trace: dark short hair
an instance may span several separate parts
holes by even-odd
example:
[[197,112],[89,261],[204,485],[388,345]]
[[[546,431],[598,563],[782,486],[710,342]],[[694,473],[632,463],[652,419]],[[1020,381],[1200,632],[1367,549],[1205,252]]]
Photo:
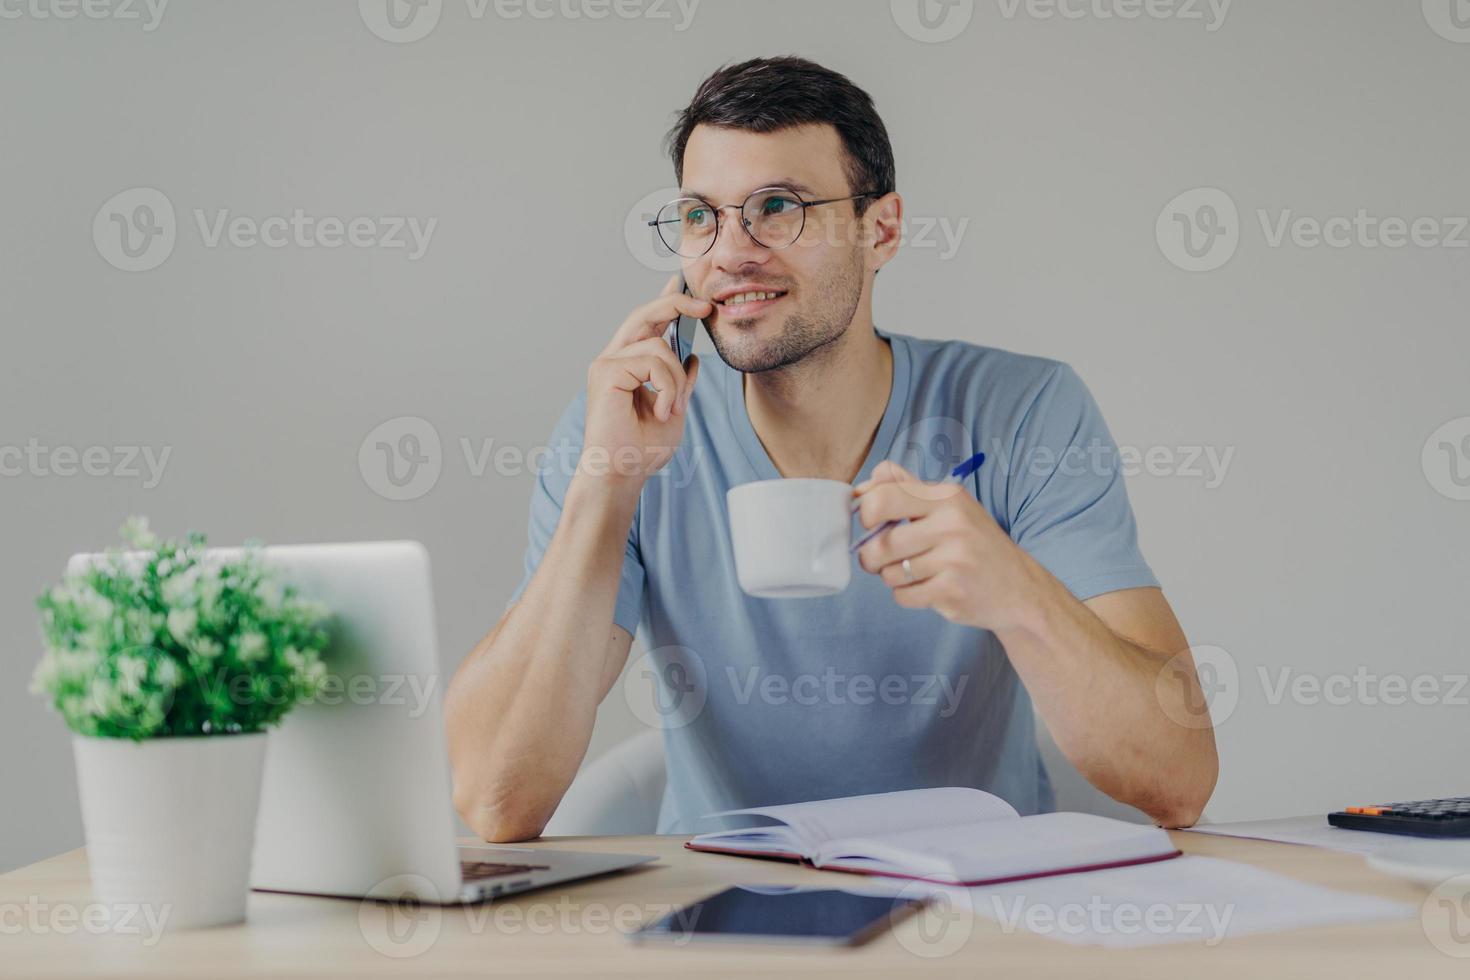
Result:
[[[720,68],[701,83],[689,105],[679,113],[665,140],[678,181],[682,183],[683,158],[690,134],[700,124],[766,133],[806,124],[830,124],[835,127],[845,149],[844,169],[851,193],[875,192],[879,196],[895,189],[895,167],[889,135],[869,95],[843,75],[803,58],[787,56],[754,59]],[[862,214],[871,199],[853,201],[858,214]]]

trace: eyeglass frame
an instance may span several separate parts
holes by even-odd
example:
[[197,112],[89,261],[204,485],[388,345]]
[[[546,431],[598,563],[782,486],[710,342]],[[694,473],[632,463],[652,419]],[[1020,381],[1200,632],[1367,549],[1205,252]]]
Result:
[[[751,241],[760,246],[772,250],[782,250],[795,244],[804,232],[807,209],[828,204],[883,196],[885,192],[877,191],[864,192],[844,197],[805,201],[795,189],[780,184],[761,187],[754,190],[738,205],[732,204],[716,206],[698,196],[686,196],[673,199],[661,206],[653,219],[647,221],[647,225],[653,228],[659,239],[673,254],[692,259],[701,258],[711,251],[723,225],[721,212],[728,208],[738,208],[742,227]],[[802,210],[802,225],[787,245],[771,246],[760,241],[751,231],[751,223],[744,215],[744,206],[759,193],[774,190],[785,191],[792,195]],[[699,255],[687,256],[673,248],[664,239],[659,225],[666,222],[660,222],[657,215],[678,200],[699,201],[714,213],[716,221],[715,233],[710,238],[709,243]]]

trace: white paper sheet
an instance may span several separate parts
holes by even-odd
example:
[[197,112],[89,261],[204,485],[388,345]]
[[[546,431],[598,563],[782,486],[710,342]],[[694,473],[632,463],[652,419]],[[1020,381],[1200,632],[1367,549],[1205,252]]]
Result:
[[1196,826],[1188,832],[1223,836],[1256,839],[1320,847],[1340,851],[1368,855],[1390,847],[1398,848],[1423,846],[1427,850],[1440,846],[1441,842],[1429,839],[1339,828],[1329,825],[1323,815],[1308,816]]
[[[1185,942],[1214,946],[1243,936],[1317,926],[1415,917],[1419,909],[1412,904],[1314,886],[1248,865],[1211,858],[1187,856],[1154,864],[1037,879],[975,889],[935,888],[939,921],[967,912],[996,921],[1004,932],[1030,932],[1072,944],[1121,948]],[[914,894],[912,882],[904,891]]]

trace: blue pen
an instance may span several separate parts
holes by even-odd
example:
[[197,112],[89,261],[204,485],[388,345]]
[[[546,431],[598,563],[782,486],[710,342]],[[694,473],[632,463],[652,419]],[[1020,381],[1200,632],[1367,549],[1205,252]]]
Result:
[[[958,485],[977,471],[985,459],[985,454],[981,451],[953,468],[947,477],[940,481],[941,484]],[[850,547],[850,551],[854,552],[871,540],[890,528],[908,521],[904,519],[900,521],[892,520],[886,522],[863,536]],[[855,504],[851,513],[856,513],[859,505]]]

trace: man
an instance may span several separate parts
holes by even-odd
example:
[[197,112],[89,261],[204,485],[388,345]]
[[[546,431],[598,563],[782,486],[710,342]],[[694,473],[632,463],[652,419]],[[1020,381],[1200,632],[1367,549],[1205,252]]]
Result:
[[[1051,808],[1052,796],[1035,742],[1033,700],[1063,752],[1096,787],[1171,827],[1196,821],[1215,785],[1218,760],[1209,723],[1188,724],[1202,700],[1185,636],[1142,555],[1112,439],[1087,389],[1065,364],[982,347],[878,332],[871,317],[874,276],[898,251],[903,210],[887,133],[869,97],[843,76],[799,58],[769,58],[723,68],[704,81],[669,135],[682,198],[658,215],[657,230],[680,256],[692,297],[671,280],[660,296],[632,312],[589,368],[587,389],[564,414],[553,437],[581,447],[575,472],[543,472],[532,501],[526,576],[506,614],[457,671],[447,701],[457,809],[487,841],[527,840],[540,834],[582,762],[599,704],[617,680],[639,627],[672,695],[696,705],[664,730],[669,776],[658,831],[696,833],[700,816],[722,809],[921,787],[965,784],[997,793],[1026,814]],[[864,527],[907,519],[860,549],[862,570],[843,593],[820,599],[765,600],[742,595],[736,583],[724,501],[729,486],[786,476],[853,481]],[[703,319],[719,361],[680,363],[659,337],[679,313]],[[926,483],[978,450],[990,458],[960,486]]]

